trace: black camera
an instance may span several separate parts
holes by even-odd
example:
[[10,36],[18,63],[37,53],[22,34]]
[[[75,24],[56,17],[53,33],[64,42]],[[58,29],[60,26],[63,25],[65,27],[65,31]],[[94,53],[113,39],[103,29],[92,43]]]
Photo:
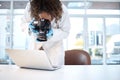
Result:
[[39,32],[37,35],[37,40],[40,41],[47,41],[47,36],[46,35],[49,31],[51,28],[51,22],[49,20],[45,19],[39,19],[41,20],[37,21],[34,20],[32,24],[35,28],[33,29],[38,32]]

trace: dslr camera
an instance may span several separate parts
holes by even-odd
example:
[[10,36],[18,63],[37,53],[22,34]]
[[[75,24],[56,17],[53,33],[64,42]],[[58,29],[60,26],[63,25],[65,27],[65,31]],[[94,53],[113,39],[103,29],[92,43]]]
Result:
[[47,36],[46,35],[49,31],[51,28],[51,22],[49,20],[45,19],[41,19],[38,21],[34,20],[32,24],[34,26],[34,30],[38,32],[37,36],[37,40],[40,41],[47,41]]

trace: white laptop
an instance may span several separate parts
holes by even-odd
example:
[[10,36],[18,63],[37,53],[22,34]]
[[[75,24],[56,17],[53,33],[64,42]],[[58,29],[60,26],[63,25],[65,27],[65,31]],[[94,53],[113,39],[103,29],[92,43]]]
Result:
[[47,56],[47,55],[44,51],[40,50],[27,50],[13,49],[6,49],[6,53],[7,52],[9,56],[16,65],[22,68],[38,69],[49,70],[55,70],[59,68],[57,67],[52,66],[52,65],[48,57]]

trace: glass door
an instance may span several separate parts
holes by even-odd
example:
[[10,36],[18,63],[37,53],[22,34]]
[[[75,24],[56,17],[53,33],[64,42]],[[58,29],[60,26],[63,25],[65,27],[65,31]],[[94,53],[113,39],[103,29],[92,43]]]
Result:
[[88,18],[88,27],[89,41],[89,52],[91,56],[92,62],[92,63],[97,64],[102,64],[103,54],[103,47],[104,49],[103,44],[103,29],[104,31],[103,26],[104,26],[103,23],[103,18]]
[[107,18],[105,19],[106,27],[106,35],[107,33],[106,37],[107,41],[106,43],[106,47],[107,51],[106,49],[107,59],[107,64],[120,64],[120,18]]
[[84,45],[83,40],[83,33],[82,35],[83,31],[83,18],[77,17],[70,17],[71,27],[70,36],[69,34],[68,41],[68,49],[83,49],[83,43]]

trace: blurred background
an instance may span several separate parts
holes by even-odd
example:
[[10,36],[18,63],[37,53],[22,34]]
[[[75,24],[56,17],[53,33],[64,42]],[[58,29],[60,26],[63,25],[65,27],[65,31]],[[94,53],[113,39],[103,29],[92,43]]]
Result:
[[[66,6],[68,9],[70,15],[71,27],[71,32],[68,38],[64,40],[64,46],[66,50],[71,49],[83,49],[89,52],[90,55],[92,60],[92,65],[120,65],[120,0],[61,0]],[[26,34],[22,32],[20,24],[21,22],[21,17],[23,16],[25,7],[27,3],[30,0],[0,0],[0,64],[7,64],[11,61],[5,51],[6,48],[11,48],[26,49],[27,47],[28,39],[29,39]]]

